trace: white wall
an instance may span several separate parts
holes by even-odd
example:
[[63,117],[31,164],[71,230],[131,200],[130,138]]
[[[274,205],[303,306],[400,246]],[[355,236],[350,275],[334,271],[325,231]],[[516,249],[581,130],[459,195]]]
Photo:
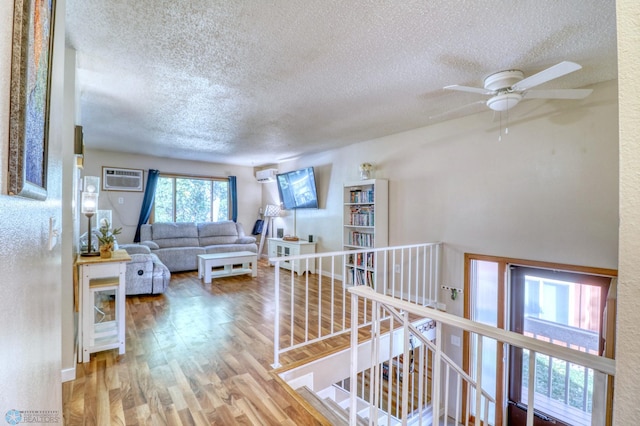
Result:
[[74,151],[75,108],[75,66],[76,58],[75,51],[71,49],[65,49],[64,84],[64,119],[62,157],[63,167],[62,187],[66,189],[62,194],[61,242],[62,256],[62,288],[61,311],[62,355],[61,364],[63,381],[75,380],[76,374],[76,343],[75,322],[77,318],[74,303],[73,271],[76,254],[79,250],[79,227],[76,196],[79,172],[76,166]]
[[[253,168],[240,166],[171,159],[88,149],[85,148],[83,176],[101,176],[103,166],[125,168],[144,169],[145,186],[149,169],[157,169],[162,173],[169,173],[219,177],[226,177],[234,175],[237,177],[238,200],[238,222],[242,223],[246,233],[250,234],[258,214],[258,210],[262,201],[262,186],[256,181]],[[129,243],[133,241],[138,220],[144,192],[101,191],[99,197],[99,209],[112,210],[112,218],[114,227],[123,227],[122,235],[118,236],[118,243]],[[85,216],[81,220],[81,231],[86,232],[87,224]],[[118,199],[123,198],[123,204],[119,204]]]
[[614,400],[614,425],[637,425],[640,412],[637,396],[640,392],[640,334],[638,326],[640,322],[640,310],[637,305],[640,298],[640,199],[640,64],[640,4],[635,0],[617,0],[618,48],[620,123],[620,234],[619,255],[618,312],[616,350],[617,365]]
[[65,0],[57,0],[56,15],[49,129],[49,149],[47,182],[48,196],[46,201],[35,201],[7,195],[6,174],[9,131],[9,90],[12,36],[13,1],[0,1],[0,100],[0,155],[2,167],[2,183],[0,193],[0,264],[2,268],[2,294],[3,308],[0,312],[2,342],[0,350],[0,415],[4,416],[9,409],[41,411],[47,410],[62,418],[60,374],[61,364],[61,244],[49,251],[47,246],[49,217],[54,217],[59,225],[61,221],[62,134],[64,39]]

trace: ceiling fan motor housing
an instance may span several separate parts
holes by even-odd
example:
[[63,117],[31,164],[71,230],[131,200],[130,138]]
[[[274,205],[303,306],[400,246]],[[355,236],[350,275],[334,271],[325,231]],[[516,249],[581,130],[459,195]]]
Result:
[[521,81],[524,77],[523,72],[519,70],[508,70],[506,71],[502,71],[492,74],[488,76],[484,79],[484,88],[488,90],[492,90],[497,91],[501,89],[506,89],[510,87],[516,83]]

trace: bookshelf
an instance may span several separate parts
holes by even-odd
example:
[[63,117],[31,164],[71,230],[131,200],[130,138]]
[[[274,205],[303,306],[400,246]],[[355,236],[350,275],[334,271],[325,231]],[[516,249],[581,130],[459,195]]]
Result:
[[373,248],[384,247],[388,245],[388,180],[382,179],[370,179],[344,183],[343,240],[343,249],[357,251],[347,256],[346,262],[345,281],[347,285],[372,285],[375,280],[378,266],[375,252],[367,252],[366,248]]

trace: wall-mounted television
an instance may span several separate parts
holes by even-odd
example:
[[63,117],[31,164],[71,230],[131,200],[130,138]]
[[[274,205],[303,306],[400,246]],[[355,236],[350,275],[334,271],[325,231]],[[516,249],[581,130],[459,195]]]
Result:
[[294,209],[318,208],[318,201],[314,171],[313,167],[310,167],[275,175],[276,177],[280,199],[283,205],[283,208],[287,210]]

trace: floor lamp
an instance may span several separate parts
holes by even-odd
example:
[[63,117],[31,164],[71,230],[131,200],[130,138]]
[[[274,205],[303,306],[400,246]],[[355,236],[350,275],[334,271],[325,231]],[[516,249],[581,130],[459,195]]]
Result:
[[279,215],[281,211],[280,206],[272,204],[267,204],[265,207],[263,217],[264,215],[264,221],[260,241],[259,254],[261,257],[263,250],[265,241],[267,237],[267,232],[273,237],[273,230],[272,232],[273,223],[273,219]]

